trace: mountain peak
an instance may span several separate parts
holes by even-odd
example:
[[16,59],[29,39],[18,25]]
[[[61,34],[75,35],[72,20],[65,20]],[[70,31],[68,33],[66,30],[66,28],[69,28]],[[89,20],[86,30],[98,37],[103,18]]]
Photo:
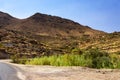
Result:
[[50,15],[39,13],[38,12],[28,18],[30,20],[32,20],[36,22],[41,22],[45,23],[49,21],[48,20],[52,18]]
[[35,16],[40,15],[42,14],[38,12],[33,15]]
[[47,14],[37,13],[39,12],[36,13],[30,17],[41,17],[46,15]]

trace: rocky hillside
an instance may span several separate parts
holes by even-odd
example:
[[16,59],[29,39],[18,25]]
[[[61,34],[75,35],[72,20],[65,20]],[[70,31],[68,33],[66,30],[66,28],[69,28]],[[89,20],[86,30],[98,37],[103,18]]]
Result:
[[[87,26],[84,26],[78,23],[71,20],[65,19],[60,17],[37,13],[25,19],[19,19],[15,18],[8,14],[3,12],[0,12],[0,54],[3,57],[7,55],[7,59],[9,55],[14,55],[18,54],[19,56],[23,56],[23,55],[31,57],[46,55],[59,54],[65,53],[69,53],[71,50],[72,49],[78,47],[82,49],[85,49],[92,46],[93,47],[98,47],[104,49],[104,44],[101,43],[100,40],[105,38],[105,37],[110,34],[97,30],[95,30]],[[118,37],[111,38],[111,40],[113,40],[115,39],[119,44]],[[103,43],[107,43],[108,37],[105,42]],[[112,43],[111,41],[110,43]],[[100,47],[99,45],[100,43]]]
[[120,32],[112,32],[114,33],[110,33],[103,36],[97,39],[91,40],[93,39],[89,40],[92,41],[85,44],[79,46],[82,48],[85,49],[91,48],[95,48],[95,47],[110,53],[116,53],[116,52],[120,54]]

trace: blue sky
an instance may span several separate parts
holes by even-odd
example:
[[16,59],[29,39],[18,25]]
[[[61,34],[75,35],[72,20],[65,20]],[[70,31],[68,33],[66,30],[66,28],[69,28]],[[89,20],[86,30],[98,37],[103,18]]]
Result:
[[0,0],[0,11],[6,12],[10,14],[15,17],[20,18],[26,18],[32,15],[37,12],[53,15],[59,16],[61,17],[70,19],[83,25],[87,25],[95,29],[101,30],[107,32],[109,32],[120,31],[120,0]]

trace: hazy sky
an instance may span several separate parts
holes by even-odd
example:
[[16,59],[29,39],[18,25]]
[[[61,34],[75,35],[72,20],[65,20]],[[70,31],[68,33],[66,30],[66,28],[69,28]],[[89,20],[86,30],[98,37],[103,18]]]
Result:
[[83,25],[87,25],[95,29],[102,30],[108,32],[120,31],[120,0],[0,0],[0,11],[6,12],[10,14],[15,17],[20,18],[25,18],[31,15],[32,15],[37,12],[53,15],[59,16],[61,17],[70,19],[75,21],[78,22]]

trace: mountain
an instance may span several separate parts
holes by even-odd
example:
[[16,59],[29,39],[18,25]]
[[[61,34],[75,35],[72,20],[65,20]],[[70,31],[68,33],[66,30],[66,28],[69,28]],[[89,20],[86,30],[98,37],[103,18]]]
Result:
[[49,15],[38,13],[37,13],[30,17],[25,19],[17,19],[13,17],[6,13],[1,12],[0,15],[0,21],[1,27],[5,27],[10,30],[13,30],[22,32],[26,33],[29,32],[35,35],[50,36],[54,37],[59,36],[66,37],[75,36],[77,37],[83,35],[88,35],[93,36],[101,34],[105,33],[104,32],[92,29],[90,27],[86,26],[84,26],[76,22],[66,19],[59,17]]
[[[25,19],[20,19],[13,17],[10,15],[6,13],[2,12],[0,12],[0,51],[2,56],[7,55],[7,59],[8,57],[8,55],[17,55],[21,56],[26,55],[24,56],[32,57],[46,55],[60,54],[69,53],[73,48],[77,47],[82,49],[86,49],[92,47],[96,47],[100,48],[104,50],[105,48],[106,47],[110,46],[106,44],[107,46],[104,47],[105,43],[103,45],[104,40],[107,42],[109,40],[113,41],[114,40],[119,43],[118,40],[119,40],[118,37],[113,36],[113,38],[107,38],[107,37],[112,35],[113,34],[109,34],[102,31],[96,30],[93,29],[88,26],[85,26],[71,20],[62,18],[60,17],[48,15],[46,14],[36,13],[33,15]],[[117,33],[117,36],[119,36],[119,33]],[[107,51],[109,49],[106,49],[106,50]],[[120,47],[116,48],[119,49],[119,48]],[[2,53],[3,52],[5,53]]]

